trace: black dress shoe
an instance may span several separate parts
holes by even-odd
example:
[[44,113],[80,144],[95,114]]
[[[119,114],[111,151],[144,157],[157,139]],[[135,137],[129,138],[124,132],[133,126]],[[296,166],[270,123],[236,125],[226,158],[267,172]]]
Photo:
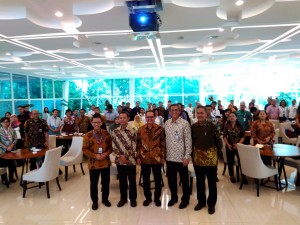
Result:
[[154,201],[156,206],[159,207],[161,206],[161,201],[159,199]]
[[231,183],[236,183],[236,181],[234,177],[232,175],[230,178]]
[[137,206],[137,202],[135,201],[130,201],[131,208],[132,207],[136,207]]
[[219,182],[219,178],[217,176],[216,178],[216,182]]
[[178,201],[179,200],[171,199],[168,203],[169,208],[170,207],[177,203]]
[[92,204],[92,210],[97,210],[98,208],[98,202],[97,204],[96,202]]
[[127,202],[128,201],[120,200],[117,205],[117,207],[123,207]]
[[244,181],[243,179],[243,184],[248,185],[248,180],[246,178]]
[[152,199],[146,199],[145,201],[144,199],[143,206],[149,206],[149,205],[152,201]]
[[183,209],[187,207],[189,203],[184,201],[182,201],[179,206],[179,209]]
[[59,175],[62,175],[63,173],[61,169],[59,169]]
[[200,210],[204,207],[205,207],[205,205],[198,203],[194,208],[195,211],[199,211]]
[[213,207],[209,207],[208,210],[209,215],[210,214],[214,214],[215,212],[215,208]]
[[102,202],[106,207],[110,207],[111,205],[112,204],[108,201],[110,200],[103,200]]

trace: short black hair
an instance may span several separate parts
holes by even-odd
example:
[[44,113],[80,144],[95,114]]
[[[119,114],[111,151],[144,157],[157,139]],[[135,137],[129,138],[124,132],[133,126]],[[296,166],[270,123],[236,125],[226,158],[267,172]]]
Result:
[[1,123],[5,121],[6,119],[9,123],[10,121],[10,119],[6,117],[2,117],[1,119]]
[[100,118],[102,122],[104,122],[103,119],[99,113],[95,113],[92,117],[91,120],[92,122],[94,118]]
[[81,108],[83,109],[79,109],[81,110],[79,111],[83,110],[85,113],[85,109]]
[[206,105],[205,108],[209,108],[207,107],[211,108],[211,105]]
[[57,109],[53,109],[52,112],[53,113],[55,111],[59,111]]
[[212,101],[211,104],[215,103],[216,104],[218,103],[216,101]]
[[108,104],[107,107],[107,109],[112,109],[113,108],[111,104]]
[[128,118],[130,117],[128,112],[127,111],[123,111],[119,113],[119,117],[121,114],[126,114]]
[[65,113],[66,114],[69,112],[71,112],[72,115],[73,113],[71,109],[67,109]]
[[178,107],[179,110],[179,104],[171,104],[170,107],[170,109],[175,106]]

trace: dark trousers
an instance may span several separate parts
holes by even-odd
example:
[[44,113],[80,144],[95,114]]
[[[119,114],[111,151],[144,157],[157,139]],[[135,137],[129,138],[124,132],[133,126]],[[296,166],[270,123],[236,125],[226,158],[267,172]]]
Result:
[[217,167],[215,166],[198,166],[194,164],[194,168],[196,176],[197,197],[198,201],[202,206],[206,205],[206,197],[205,182],[205,178],[206,176],[208,181],[209,195],[207,199],[207,205],[210,207],[214,207],[216,203],[217,199],[217,194],[216,175]]
[[125,201],[127,201],[127,196],[128,196],[127,192],[128,186],[128,181],[129,183],[129,197],[130,201],[136,201],[137,196],[136,179],[136,166],[121,165],[117,165],[118,174],[119,178],[119,182],[120,196],[121,194],[120,200]]
[[[166,163],[167,167],[167,171],[168,183],[171,194],[171,199],[178,200],[177,189],[177,172],[179,173],[182,186],[182,191],[183,195],[181,199],[181,201],[188,203],[189,203],[190,198],[189,185],[189,183],[188,167],[182,165],[184,164],[177,162],[167,161]],[[215,175],[216,177],[216,173],[215,171]]]
[[239,162],[239,158],[238,151],[236,150],[229,150],[226,145],[226,151],[228,166],[229,174],[230,176],[234,176],[234,168],[235,160],[235,156],[237,156]]
[[[0,158],[0,167],[8,167],[8,168],[9,179],[12,179],[15,171],[16,169],[16,167],[14,163],[14,160],[8,160]],[[5,176],[4,178],[5,174],[3,177],[5,180]]]
[[90,196],[93,202],[94,203],[98,203],[98,184],[100,175],[101,173],[101,181],[102,189],[101,187],[102,197],[102,201],[104,201],[108,200],[109,193],[110,177],[110,169],[109,167],[107,168],[95,169],[91,169],[89,170],[90,178]]
[[161,164],[142,164],[141,167],[141,172],[143,179],[143,185],[144,195],[146,199],[152,199],[152,196],[150,188],[150,180],[151,168],[153,173],[155,185],[154,199],[155,201],[160,199],[162,186],[161,179],[162,181],[161,168]]

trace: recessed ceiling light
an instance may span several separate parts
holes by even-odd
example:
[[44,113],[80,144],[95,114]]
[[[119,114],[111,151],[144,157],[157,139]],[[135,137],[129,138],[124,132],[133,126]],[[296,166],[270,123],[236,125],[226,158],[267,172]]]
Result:
[[242,0],[238,0],[234,3],[238,6],[240,6],[244,4],[244,1]]
[[223,28],[219,28],[219,32],[223,32],[225,30]]
[[214,43],[210,42],[209,41],[208,45],[212,45]]
[[55,16],[58,17],[62,17],[63,15],[63,13],[59,11],[57,11],[56,13],[55,11]]
[[53,65],[53,67],[58,67],[55,65]]
[[102,49],[105,51],[107,51],[109,49],[106,47]]
[[7,56],[10,56],[12,54],[8,52],[4,54]]

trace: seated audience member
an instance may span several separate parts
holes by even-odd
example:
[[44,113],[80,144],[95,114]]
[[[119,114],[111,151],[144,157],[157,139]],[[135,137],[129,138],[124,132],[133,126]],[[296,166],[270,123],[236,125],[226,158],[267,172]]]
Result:
[[300,135],[300,105],[297,110],[297,113],[295,117],[295,124],[293,126],[295,134],[298,136]]
[[[17,137],[16,133],[10,126],[10,119],[6,117],[2,117],[4,118],[1,118],[0,139],[0,153],[9,152],[10,152],[15,149],[15,148],[17,141]],[[16,181],[13,177],[15,169],[14,160],[7,160],[0,158],[0,167],[8,167],[9,177],[9,182],[13,183],[17,182]],[[1,175],[2,179],[2,181],[5,185],[8,181],[7,180],[6,173],[5,175]]]
[[61,126],[60,131],[62,133],[72,134],[76,132],[77,130],[77,128],[74,117],[72,117],[72,112],[69,108],[67,111],[66,109],[66,115],[61,122]]
[[260,110],[259,111],[256,107],[252,107],[250,113],[252,113],[252,117],[253,121],[259,120],[259,117],[258,117]]

